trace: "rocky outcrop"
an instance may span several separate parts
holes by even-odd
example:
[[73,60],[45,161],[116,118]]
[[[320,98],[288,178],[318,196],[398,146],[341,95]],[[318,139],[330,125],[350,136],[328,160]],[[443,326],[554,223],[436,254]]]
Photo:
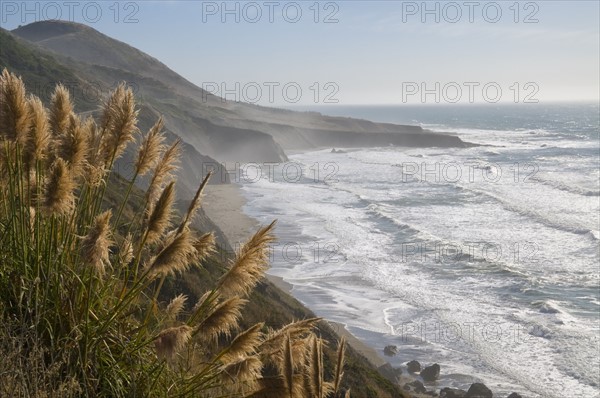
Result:
[[463,390],[459,389],[446,387],[447,388],[443,388],[440,392],[439,398],[465,398],[467,392]]
[[409,373],[416,373],[421,371],[421,365],[418,361],[414,360],[413,360],[407,363],[407,369]]
[[390,356],[391,357],[396,355],[398,350],[396,345],[389,345],[385,347],[383,351],[386,356]]
[[420,373],[420,374],[424,381],[434,381],[438,379],[440,374],[440,365],[437,363],[423,369]]
[[465,398],[493,398],[493,396],[492,392],[488,387],[481,383],[473,383],[470,387],[465,396]]

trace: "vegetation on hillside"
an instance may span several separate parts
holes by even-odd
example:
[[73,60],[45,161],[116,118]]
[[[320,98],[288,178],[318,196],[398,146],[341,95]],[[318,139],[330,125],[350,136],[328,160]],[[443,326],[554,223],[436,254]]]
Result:
[[96,109],[99,88],[78,77],[72,70],[59,62],[51,55],[22,44],[20,39],[0,28],[0,69],[10,67],[13,72],[21,76],[28,84],[29,90],[35,93],[45,104],[49,101],[57,81],[63,82],[67,86],[76,87],[77,95],[72,100],[80,111],[88,111]]
[[[199,234],[189,227],[198,210],[207,176],[181,218],[174,213],[175,187],[174,173],[181,143],[164,144],[161,119],[142,137],[137,130],[137,111],[132,92],[120,85],[107,100],[100,120],[82,119],[74,113],[67,89],[57,85],[47,110],[37,96],[27,96],[22,80],[4,69],[0,81],[0,187],[4,194],[0,196],[0,356],[0,396],[23,397],[164,397],[204,396],[209,397],[334,397],[344,394],[341,384],[345,360],[343,339],[338,346],[334,367],[327,372],[323,351],[329,349],[313,331],[318,319],[304,319],[273,330],[260,321],[250,324],[244,321],[243,310],[266,268],[274,223],[261,229],[234,255],[224,274],[193,303],[183,294],[162,300],[173,280],[188,268],[200,266],[215,249],[214,237],[211,233]],[[114,175],[111,168],[130,142],[140,140],[133,176],[128,182]],[[150,175],[150,185],[142,196],[133,195],[135,182],[142,175]],[[110,191],[118,191],[107,209],[105,198]]]

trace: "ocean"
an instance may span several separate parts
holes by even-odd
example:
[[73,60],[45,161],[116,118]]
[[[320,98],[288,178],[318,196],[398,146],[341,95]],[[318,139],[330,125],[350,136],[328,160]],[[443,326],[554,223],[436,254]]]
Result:
[[600,119],[598,103],[566,104],[539,104],[448,106],[316,107],[305,109],[384,122],[418,125],[436,131],[455,133],[465,141],[483,145],[470,148],[408,148],[396,147],[349,149],[333,154],[331,148],[289,155],[290,162],[251,176],[252,168],[246,168],[246,177],[240,180],[248,202],[244,211],[264,223],[278,218],[278,244],[274,246],[271,272],[293,285],[292,294],[320,316],[345,325],[350,332],[383,354],[386,345],[396,345],[399,353],[386,358],[394,367],[404,367],[409,360],[419,360],[422,365],[441,364],[441,378],[428,388],[457,387],[467,389],[472,382],[482,381],[501,397],[515,390],[525,397],[600,397],[600,163]]

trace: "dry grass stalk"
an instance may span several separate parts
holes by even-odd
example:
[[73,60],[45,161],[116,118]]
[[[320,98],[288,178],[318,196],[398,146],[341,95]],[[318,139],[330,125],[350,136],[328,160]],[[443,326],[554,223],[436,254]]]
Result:
[[312,336],[310,340],[311,340],[311,353],[310,358],[311,360],[309,368],[311,377],[311,383],[310,383],[312,392],[315,398],[323,398],[323,369],[322,365],[323,363],[322,346],[319,338]]
[[223,363],[230,363],[238,360],[252,354],[256,353],[258,345],[259,345],[262,339],[262,334],[261,330],[264,326],[264,323],[259,323],[239,334],[235,338],[224,351],[220,358]]
[[240,358],[234,362],[228,363],[221,368],[221,379],[224,386],[221,390],[225,390],[223,396],[247,396],[255,392],[259,389],[259,385],[258,381],[261,377],[262,363],[258,357],[254,356]]
[[[5,190],[7,187],[12,160],[12,155],[16,150],[16,146],[14,142],[5,140],[1,135],[0,138],[0,189]],[[0,202],[1,204],[3,199],[0,195]]]
[[87,139],[89,148],[85,164],[84,180],[92,187],[97,187],[106,182],[105,178],[107,174],[106,165],[101,151],[102,139],[102,133],[98,128],[93,118],[89,117],[82,123],[82,128]]
[[89,150],[89,132],[88,128],[84,128],[78,118],[72,114],[69,119],[70,119],[69,126],[64,134],[60,135],[60,147],[58,148],[59,156],[67,162],[70,170],[74,176],[80,176],[84,170]]
[[202,193],[210,178],[212,174],[212,172],[207,173],[207,174],[197,190],[194,197],[191,201],[185,216],[178,230],[182,230],[188,227],[191,222],[192,222],[195,215],[200,206],[201,202]]
[[187,325],[180,325],[182,326],[172,327],[161,332],[155,340],[155,347],[159,358],[163,359],[172,360],[175,355],[182,350],[191,338],[193,329]]
[[309,318],[309,319],[293,322],[276,331],[271,331],[261,345],[260,351],[265,354],[268,355],[279,350],[283,341],[288,334],[294,339],[310,334],[312,330],[321,319],[322,318]]
[[210,308],[213,304],[214,303],[216,302],[221,298],[217,295],[213,295],[213,291],[206,291],[200,298],[196,303],[193,308],[193,312],[196,313],[202,308]]
[[180,294],[171,300],[165,311],[167,320],[176,320],[177,318],[184,308],[185,304],[187,300],[187,296]]
[[134,257],[133,243],[131,234],[128,234],[123,241],[119,252],[120,256],[120,263],[125,266],[131,263]]
[[144,138],[137,155],[135,166],[135,173],[139,175],[145,175],[150,169],[156,165],[160,157],[160,155],[163,149],[164,136],[162,134],[162,130],[164,126],[164,120],[161,116]]
[[35,228],[36,218],[35,220],[36,214],[36,210],[33,206],[29,206],[29,213],[28,211],[29,223],[30,233],[33,234],[35,233]]
[[193,246],[193,238],[191,232],[188,230],[184,230],[181,234],[177,235],[173,240],[154,257],[150,261],[148,276],[151,278],[158,276],[164,276],[184,271],[189,265],[189,258],[194,255],[195,250]]
[[51,132],[55,137],[64,134],[68,129],[70,122],[70,116],[73,112],[73,107],[68,89],[59,83],[56,87],[51,99],[50,112],[50,126]]
[[31,121],[29,137],[25,146],[24,157],[25,162],[31,166],[35,164],[36,161],[44,159],[50,142],[50,137],[48,117],[46,109],[39,98],[33,96],[28,99],[29,112],[31,116]]
[[249,292],[264,275],[268,265],[268,261],[270,250],[270,245],[275,239],[272,233],[275,225],[275,221],[269,225],[260,229],[255,234],[238,252],[231,267],[218,283],[219,289],[224,296],[245,295]]
[[128,88],[123,83],[118,86],[109,99],[105,107],[102,122],[102,129],[103,134],[102,151],[104,161],[110,166],[110,162],[121,155],[129,142],[133,141],[135,132],[137,131],[137,118],[138,112],[135,108],[135,102],[132,90]]
[[248,301],[237,297],[233,297],[213,307],[211,311],[203,320],[199,322],[197,329],[199,338],[204,341],[211,341],[215,342],[219,335],[229,336],[232,330],[238,327],[238,321],[241,316],[241,309]]
[[69,171],[65,161],[59,158],[55,160],[54,164],[46,183],[43,206],[46,212],[49,214],[63,215],[68,213],[73,209],[75,198],[74,194],[75,184],[72,174]]
[[109,210],[97,216],[94,223],[85,237],[81,245],[81,254],[83,261],[87,264],[92,266],[97,274],[101,276],[104,275],[106,266],[110,264],[109,256],[110,252],[110,245],[112,245],[110,219],[113,211]]
[[19,144],[25,143],[28,136],[30,120],[29,107],[26,98],[26,91],[23,82],[20,78],[4,69],[0,79],[0,137],[5,137],[9,140],[15,141]]
[[181,141],[178,139],[165,151],[161,159],[155,167],[153,176],[146,194],[148,205],[151,206],[156,198],[156,194],[163,184],[165,180],[171,177],[173,172],[177,169],[181,150]]
[[[305,365],[309,358],[309,352],[306,348],[310,346],[307,338],[301,338],[295,339],[291,336],[291,348],[292,356],[294,359],[294,373],[304,382]],[[283,366],[285,362],[285,353],[283,349],[287,335],[284,335],[283,340],[283,344],[279,346],[276,350],[268,351],[262,344],[259,349],[260,354],[266,364],[273,365],[283,374]],[[301,383],[295,387],[302,389],[304,388],[302,381]]]
[[199,263],[203,261],[216,251],[216,242],[214,234],[211,232],[203,235],[194,242],[194,247],[196,251],[195,255],[192,261]]
[[337,356],[337,360],[333,385],[333,390],[336,395],[340,390],[341,381],[344,373],[343,370],[345,362],[345,355],[346,341],[345,337],[341,337],[338,344]]
[[160,239],[164,234],[166,230],[170,226],[173,208],[172,208],[175,198],[174,182],[171,182],[163,191],[160,197],[154,206],[149,211],[147,214],[147,242],[150,244],[154,243]]
[[281,373],[283,377],[289,398],[293,398],[294,388],[294,362],[292,346],[291,338],[289,334],[286,334],[284,341],[283,348],[283,359]]

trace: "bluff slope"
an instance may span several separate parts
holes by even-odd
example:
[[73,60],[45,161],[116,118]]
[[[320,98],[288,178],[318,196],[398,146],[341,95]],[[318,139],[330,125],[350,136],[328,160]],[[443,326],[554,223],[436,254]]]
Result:
[[14,30],[14,34],[61,56],[64,63],[78,63],[79,69],[93,79],[112,85],[121,80],[131,82],[138,90],[138,95],[159,112],[165,115],[168,127],[202,153],[221,161],[273,161],[286,160],[283,150],[307,149],[328,146],[360,147],[393,145],[417,147],[460,147],[468,145],[455,136],[447,134],[439,134],[424,130],[420,127],[378,123],[357,119],[325,116],[315,112],[298,112],[222,100],[191,83],[154,58],[126,44],[111,38],[85,25],[56,21],[45,21],[27,25]]

